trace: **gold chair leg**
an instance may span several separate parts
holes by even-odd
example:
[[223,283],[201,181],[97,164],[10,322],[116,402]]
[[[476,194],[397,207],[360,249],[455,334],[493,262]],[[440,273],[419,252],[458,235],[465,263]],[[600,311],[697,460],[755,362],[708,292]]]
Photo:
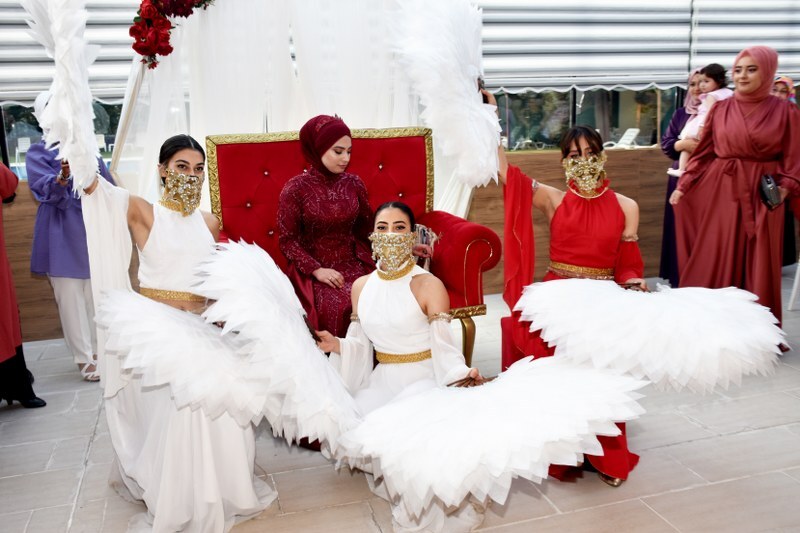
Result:
[[462,330],[462,349],[465,359],[466,365],[471,367],[472,358],[475,341],[475,325],[473,319],[470,317],[465,317],[460,319]]

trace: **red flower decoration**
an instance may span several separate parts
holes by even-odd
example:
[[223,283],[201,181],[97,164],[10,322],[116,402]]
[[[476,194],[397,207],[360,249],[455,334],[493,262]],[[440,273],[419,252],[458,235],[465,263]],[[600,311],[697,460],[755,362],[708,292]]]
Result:
[[173,48],[170,43],[170,33],[173,26],[167,17],[187,17],[192,14],[195,8],[207,8],[214,0],[143,0],[140,5],[139,11],[129,31],[130,36],[134,39],[133,48],[137,53],[143,56],[142,62],[152,69],[158,65],[157,55],[166,56],[173,52]]

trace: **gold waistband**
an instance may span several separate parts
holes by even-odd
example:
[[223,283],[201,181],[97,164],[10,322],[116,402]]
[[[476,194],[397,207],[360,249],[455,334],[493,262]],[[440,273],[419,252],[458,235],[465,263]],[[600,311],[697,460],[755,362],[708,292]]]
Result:
[[562,277],[571,278],[591,279],[602,280],[614,280],[614,268],[604,268],[586,267],[551,261],[547,270]]
[[202,302],[206,301],[205,297],[188,292],[167,290],[140,287],[139,291],[141,295],[152,299],[181,301]]
[[390,354],[376,351],[377,360],[383,364],[387,364],[410,363],[423,361],[431,358],[432,354],[430,349],[424,351],[410,354]]

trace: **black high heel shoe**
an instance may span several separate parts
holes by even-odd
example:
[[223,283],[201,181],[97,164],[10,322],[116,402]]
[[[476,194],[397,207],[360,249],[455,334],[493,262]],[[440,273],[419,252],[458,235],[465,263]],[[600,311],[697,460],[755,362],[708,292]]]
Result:
[[38,408],[46,406],[46,402],[42,399],[35,396],[27,399],[5,398],[5,399],[10,407],[13,403],[15,401],[19,402],[24,408]]

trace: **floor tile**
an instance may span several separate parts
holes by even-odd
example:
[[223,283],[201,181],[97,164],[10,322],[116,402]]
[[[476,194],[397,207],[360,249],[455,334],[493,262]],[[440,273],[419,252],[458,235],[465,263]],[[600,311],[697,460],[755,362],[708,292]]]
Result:
[[372,509],[366,501],[352,504],[281,515],[247,521],[235,527],[231,533],[261,533],[267,531],[271,533],[329,533],[333,532],[350,533],[376,533],[380,531],[372,516]]
[[647,414],[653,414],[661,412],[672,412],[681,407],[688,406],[711,403],[724,398],[720,394],[714,393],[705,394],[705,395],[694,393],[688,390],[679,392],[670,390],[660,390],[650,385],[637,391],[645,396],[639,400],[640,405],[645,408]]
[[504,505],[491,502],[485,513],[485,517],[482,527],[492,527],[554,514],[558,511],[552,506],[532,482],[518,478],[513,482],[509,496]]
[[22,407],[18,402],[9,407],[4,401],[0,410],[0,423],[26,419],[32,419],[63,414],[69,412],[74,406],[76,395],[75,391],[69,391],[65,392],[55,393],[44,395],[39,394],[47,403],[46,407],[29,409]]
[[627,424],[627,432],[629,445],[631,449],[639,451],[682,442],[691,441],[712,437],[716,434],[707,430],[679,413],[671,412],[657,412],[655,413],[647,413],[639,418]]
[[37,510],[33,511],[26,533],[53,533],[66,532],[72,506],[66,505]]
[[[4,514],[0,511],[0,533],[24,533],[31,516],[31,511],[24,511]],[[9,509],[0,502],[0,509]]]
[[794,468],[786,470],[783,472],[785,473],[791,477],[799,481],[800,481],[800,467],[796,468]]
[[785,393],[770,393],[762,395],[732,400],[725,399],[697,406],[682,407],[678,410],[684,415],[697,422],[707,429],[720,434],[727,434],[751,429],[762,428],[800,422],[800,399]]
[[18,476],[0,478],[0,500],[4,509],[28,510],[71,504],[74,499],[81,470],[75,467],[70,469],[58,470]]
[[53,470],[76,466],[81,466],[84,464],[90,440],[90,435],[57,441],[50,461],[48,465],[48,470]]
[[105,434],[96,435],[92,442],[88,459],[90,464],[104,464],[111,463],[114,458],[114,453],[109,433],[103,433]]
[[368,502],[372,510],[372,518],[383,533],[389,533],[393,532],[391,505],[384,499],[378,497],[374,497]]
[[103,526],[103,533],[126,533],[128,530],[128,525],[130,521],[134,516],[146,514],[147,510],[143,503],[134,503],[128,502],[117,496],[115,497],[109,497],[106,501],[106,505]]
[[104,533],[103,525],[106,501],[102,499],[89,502],[79,502],[74,514],[72,525],[70,529],[70,533]]
[[103,398],[102,389],[94,387],[86,390],[82,390],[77,393],[76,401],[74,406],[74,410],[79,411],[83,411],[88,410],[97,411]]
[[52,440],[35,443],[16,445],[12,446],[0,447],[0,477],[38,472],[45,470],[51,457],[55,444]]
[[573,482],[561,482],[550,478],[538,488],[559,511],[565,512],[634,499],[644,495],[662,493],[667,491],[705,484],[705,480],[660,450],[650,450],[640,453],[640,462],[630,474],[628,479],[621,487],[614,488],[607,485],[594,472],[583,472],[583,477]]
[[26,352],[26,367],[31,371],[37,380],[42,379],[46,376],[69,374],[79,375],[79,367],[73,362],[72,357],[61,357],[36,360],[29,362],[27,361],[28,357]]
[[757,476],[726,482],[645,498],[645,503],[682,533],[745,532],[766,531],[779,528],[797,526],[800,521],[800,511],[797,504],[800,499],[800,483],[782,473],[770,473]]
[[97,414],[93,412],[74,413],[74,412],[46,417],[28,418],[0,423],[0,445],[6,445],[86,436],[91,434],[97,418]]
[[773,392],[780,392],[795,389],[800,389],[800,370],[783,363],[777,366],[773,375],[767,376],[748,376],[743,379],[741,386],[733,387],[726,391],[722,391],[723,395],[730,398],[741,398]]
[[712,482],[771,471],[800,466],[800,436],[784,428],[779,427],[717,437],[707,440],[677,444],[664,449],[669,455],[707,480]]
[[86,470],[82,482],[78,499],[78,503],[81,504],[95,500],[104,500],[107,498],[118,497],[115,491],[108,485],[111,464],[101,464],[99,465],[89,465]]
[[285,513],[301,511],[321,507],[337,505],[370,499],[372,496],[363,473],[357,472],[350,472],[344,469],[338,472],[331,466],[325,466],[308,469],[298,470],[272,475],[280,497],[280,508]]
[[620,533],[624,532],[647,533],[673,533],[677,531],[640,501],[631,501],[572,513],[552,516],[494,528],[486,530],[499,533],[566,533]]
[[266,432],[258,436],[256,443],[256,462],[259,468],[268,474],[283,472],[304,468],[309,468],[321,466],[331,466],[334,464],[320,453],[302,448],[296,445],[290,445],[282,438],[275,438]]

